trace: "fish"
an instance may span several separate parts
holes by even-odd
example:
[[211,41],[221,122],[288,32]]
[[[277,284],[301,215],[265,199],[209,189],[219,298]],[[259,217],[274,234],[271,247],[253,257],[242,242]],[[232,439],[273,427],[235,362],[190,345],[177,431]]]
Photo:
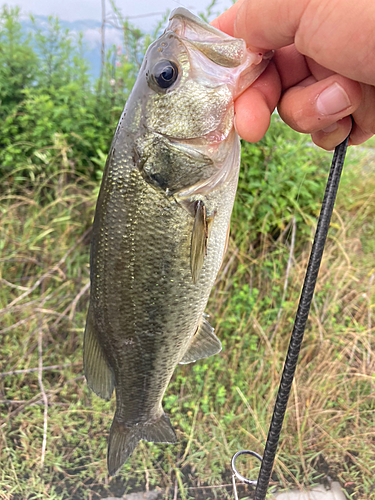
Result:
[[107,466],[111,477],[117,473],[141,440],[159,443],[176,443],[176,433],[162,407],[162,399],[177,365],[191,363],[221,352],[221,344],[204,312],[227,247],[231,214],[237,186],[240,161],[240,141],[234,127],[234,99],[250,85],[265,69],[269,59],[266,55],[249,52],[244,41],[226,35],[183,8],[172,11],[166,30],[147,50],[138,76],[120,119],[110,148],[98,197],[93,225],[90,258],[90,299],[84,336],[84,371],[88,386],[99,397],[109,401],[115,389],[116,408],[108,439]]

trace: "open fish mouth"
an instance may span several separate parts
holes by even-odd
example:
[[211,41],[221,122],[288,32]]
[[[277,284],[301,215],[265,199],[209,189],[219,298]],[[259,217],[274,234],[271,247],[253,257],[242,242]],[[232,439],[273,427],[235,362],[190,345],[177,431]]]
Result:
[[[255,53],[248,50],[244,41],[245,40],[233,38],[214,27],[208,24],[185,9],[180,7],[172,11],[166,31],[172,31],[182,40],[201,52],[204,56],[215,64],[216,72],[220,72],[221,78],[223,78],[223,68],[238,68],[237,72],[232,72],[232,81],[235,86],[233,97],[236,98],[250,86],[260,75],[264,71],[273,55],[275,51],[269,51],[265,53]],[[204,69],[205,72],[209,71],[206,65]]]

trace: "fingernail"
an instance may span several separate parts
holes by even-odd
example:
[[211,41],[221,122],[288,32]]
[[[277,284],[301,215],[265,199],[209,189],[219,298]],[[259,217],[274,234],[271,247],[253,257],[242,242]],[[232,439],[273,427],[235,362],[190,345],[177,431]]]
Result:
[[349,107],[351,103],[347,94],[339,84],[335,83],[324,90],[319,96],[316,102],[316,105],[318,112],[324,115],[332,115],[343,111]]
[[325,133],[330,133],[336,130],[338,127],[337,123],[335,123],[330,126],[323,129],[321,130]]

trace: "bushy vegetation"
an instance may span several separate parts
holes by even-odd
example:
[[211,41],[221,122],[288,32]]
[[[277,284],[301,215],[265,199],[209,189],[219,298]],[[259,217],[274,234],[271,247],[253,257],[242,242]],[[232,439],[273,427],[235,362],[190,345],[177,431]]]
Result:
[[100,78],[95,83],[90,78],[87,61],[82,56],[82,38],[73,37],[68,31],[62,29],[57,19],[50,18],[47,32],[36,28],[32,38],[23,33],[18,17],[18,10],[4,7],[1,14],[0,47],[0,161],[3,173],[12,173],[13,182],[25,184],[25,180],[45,179],[62,166],[74,173],[81,173],[94,178],[96,170],[102,169],[115,126],[134,82],[138,67],[137,55],[148,45],[150,37],[142,34],[134,28],[126,30],[127,51],[125,55],[115,47],[108,50]]
[[[57,20],[51,18],[48,34],[37,32],[32,40],[23,34],[18,21],[18,11],[3,9],[0,26],[0,361],[0,461],[0,498],[4,500],[61,499],[78,500],[120,495],[135,490],[161,488],[165,499],[231,498],[229,460],[236,451],[249,448],[262,453],[303,278],[331,157],[313,147],[307,138],[291,131],[275,116],[269,134],[257,145],[244,143],[239,187],[233,215],[229,249],[210,299],[208,312],[224,347],[222,354],[177,369],[163,403],[177,430],[179,443],[174,446],[141,443],[118,477],[108,479],[105,460],[108,433],[115,404],[101,401],[87,389],[82,372],[82,338],[88,302],[90,231],[99,179],[112,136],[138,67],[140,49],[150,39],[126,23],[124,54],[109,50],[100,80],[92,83],[81,52],[82,42],[62,30]],[[372,499],[375,470],[374,331],[375,174],[374,148],[369,147],[360,153],[352,149],[344,173],[281,440],[272,480],[274,488],[317,484],[331,478],[339,480],[349,499]],[[248,477],[257,477],[257,464],[246,461],[241,472]],[[239,486],[240,497],[249,496],[249,489]]]

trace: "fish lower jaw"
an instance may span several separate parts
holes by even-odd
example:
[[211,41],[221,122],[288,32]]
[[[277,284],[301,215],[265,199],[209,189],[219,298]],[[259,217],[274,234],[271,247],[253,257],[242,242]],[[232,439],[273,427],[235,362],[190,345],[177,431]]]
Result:
[[224,131],[220,130],[214,130],[207,134],[203,136],[199,137],[178,137],[167,135],[153,130],[149,130],[152,134],[161,136],[169,141],[193,148],[196,147],[200,151],[202,151],[198,148],[205,148],[205,151],[210,150],[215,151],[231,134],[231,132],[234,132],[233,122],[232,121],[231,126],[227,127]]

